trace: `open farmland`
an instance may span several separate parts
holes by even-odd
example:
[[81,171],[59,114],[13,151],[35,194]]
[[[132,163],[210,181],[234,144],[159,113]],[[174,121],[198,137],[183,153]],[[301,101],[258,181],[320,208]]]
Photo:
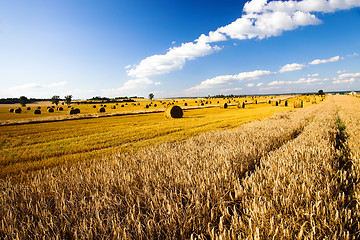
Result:
[[121,152],[135,150],[139,148],[164,142],[182,141],[203,132],[237,127],[244,123],[271,116],[276,112],[288,110],[288,107],[277,107],[265,103],[248,105],[245,109],[239,109],[235,106],[231,106],[227,109],[220,109],[219,107],[199,109],[185,110],[184,117],[180,119],[166,119],[163,112],[155,113],[84,119],[80,119],[69,121],[60,121],[19,125],[1,126],[0,147],[0,177],[4,178],[8,174],[21,177],[26,173],[30,171],[67,164],[92,160],[101,158],[116,151]]
[[9,180],[1,180],[0,213],[1,218],[0,237],[7,239],[19,238],[24,239],[56,238],[105,239],[113,238],[128,239],[189,239],[269,239],[359,239],[359,233],[359,163],[359,150],[360,116],[357,112],[360,107],[360,99],[348,96],[331,96],[325,102],[306,108],[282,112],[261,121],[252,121],[237,128],[203,133],[180,142],[166,142],[129,152],[121,152],[88,162],[34,172],[26,183],[15,183]]

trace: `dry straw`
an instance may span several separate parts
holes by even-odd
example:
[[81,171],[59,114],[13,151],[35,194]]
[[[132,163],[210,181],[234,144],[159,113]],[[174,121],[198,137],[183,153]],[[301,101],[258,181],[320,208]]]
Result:
[[168,118],[182,118],[183,116],[183,112],[181,107],[176,105],[172,106],[170,106],[166,108],[165,112],[165,116]]
[[220,104],[220,108],[227,109],[228,108],[228,104],[226,103],[222,104]]

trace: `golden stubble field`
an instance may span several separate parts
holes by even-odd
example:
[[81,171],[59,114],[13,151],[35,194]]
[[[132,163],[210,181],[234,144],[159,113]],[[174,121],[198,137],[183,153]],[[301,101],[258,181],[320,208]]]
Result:
[[[260,121],[252,121],[235,128],[201,133],[181,141],[163,142],[159,144],[150,144],[135,151],[124,151],[71,165],[66,165],[30,173],[26,182],[18,183],[4,179],[0,183],[0,217],[0,237],[6,239],[38,239],[42,238],[81,239],[267,239],[359,239],[359,144],[360,116],[357,112],[360,106],[360,99],[347,96],[330,96],[324,102],[304,108],[281,112]],[[245,109],[233,109],[239,112]]]

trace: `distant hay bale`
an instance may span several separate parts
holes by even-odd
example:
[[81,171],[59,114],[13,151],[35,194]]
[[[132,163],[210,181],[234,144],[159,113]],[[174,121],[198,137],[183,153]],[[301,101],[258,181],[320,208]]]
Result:
[[121,107],[124,107],[124,105],[121,105]]
[[226,103],[222,104],[221,103],[220,108],[228,109],[226,108],[228,108],[228,104]]
[[51,106],[51,108],[55,109],[55,106]]
[[157,104],[154,104],[154,107],[157,107]]
[[165,116],[168,118],[182,118],[183,116],[183,112],[181,107],[176,105],[172,106],[170,106],[166,108],[165,112]]
[[69,105],[68,108],[72,108],[73,107]]
[[9,110],[10,113],[14,113],[14,109],[12,108],[10,109]]
[[206,101],[205,104],[208,104],[208,101]]
[[245,108],[245,102],[239,102],[237,106],[239,108]]
[[185,102],[184,105],[185,106],[189,105]]
[[204,103],[202,101],[201,106],[204,106]]
[[288,101],[285,101],[284,104],[285,107],[289,106],[288,105]]
[[47,109],[50,109],[50,106],[47,106]]
[[35,111],[34,109],[34,114],[41,114],[41,110],[40,109],[36,109]]
[[27,110],[31,110],[31,107],[27,107]]
[[256,98],[255,103],[256,104],[258,104],[258,100]]
[[62,107],[58,107],[57,110],[59,111],[63,111],[63,108]]
[[77,109],[73,109],[75,110],[77,114],[80,113],[80,109],[76,108]]
[[271,100],[268,100],[268,104],[271,104]]
[[77,113],[78,112],[74,109],[71,109],[70,111],[70,115],[76,115]]
[[54,111],[54,109],[52,108],[50,108],[46,110],[50,113],[53,113]]
[[294,103],[294,108],[303,108],[303,101],[301,100],[295,100]]
[[217,104],[219,104],[219,101],[217,101]]
[[146,105],[145,108],[149,108],[149,105]]
[[96,108],[96,105],[91,106],[94,108]]
[[279,106],[279,102],[277,100],[275,103],[276,106]]
[[38,105],[37,109],[41,109],[40,105],[39,107]]
[[18,108],[13,111],[16,113],[21,113],[22,111],[22,109],[20,108]]
[[107,105],[102,106],[105,107],[107,107]]
[[111,109],[116,109],[116,106],[112,106]]
[[102,108],[99,108],[99,112],[105,112],[106,111],[104,107],[100,107]]
[[118,103],[115,104],[118,105]]
[[197,103],[197,101],[194,102]]

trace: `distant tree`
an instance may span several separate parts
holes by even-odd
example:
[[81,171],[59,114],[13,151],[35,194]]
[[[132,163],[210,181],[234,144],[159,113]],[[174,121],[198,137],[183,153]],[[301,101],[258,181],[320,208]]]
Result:
[[324,94],[323,90],[319,90],[318,93],[318,95],[324,95]]
[[149,94],[149,98],[152,102],[153,97],[154,99],[154,94],[152,93]]
[[20,96],[20,98],[19,98],[21,106],[25,107],[27,102],[28,102],[28,98],[24,96]]
[[59,101],[60,101],[60,97],[55,95],[55,97],[54,95],[51,99],[52,104],[54,104],[58,105]]
[[65,99],[66,104],[69,105],[71,104],[72,99],[72,95],[68,95],[64,97]]

